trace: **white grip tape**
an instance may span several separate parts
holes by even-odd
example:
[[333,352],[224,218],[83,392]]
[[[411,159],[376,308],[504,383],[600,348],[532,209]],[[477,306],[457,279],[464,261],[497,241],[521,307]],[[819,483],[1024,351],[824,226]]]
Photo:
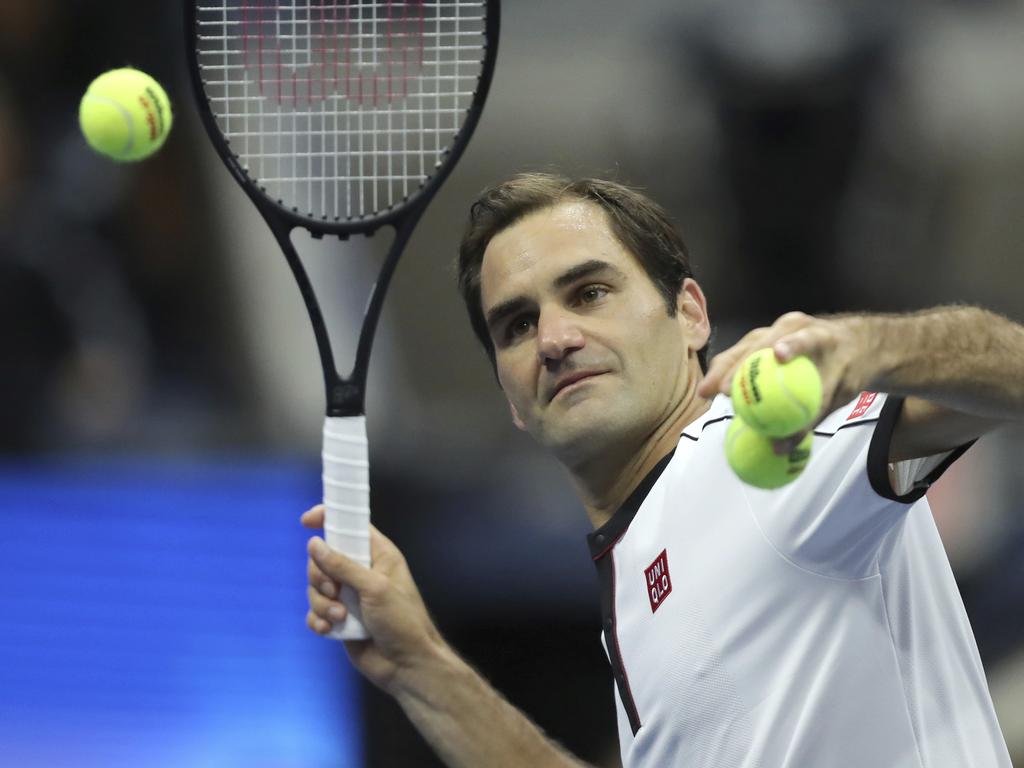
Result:
[[[330,547],[364,566],[370,566],[368,448],[365,416],[345,417],[329,417],[325,419],[323,434],[323,497],[325,508],[325,540]],[[344,584],[341,591],[341,602],[348,608],[348,615],[344,621],[334,626],[328,636],[337,640],[365,639],[369,636],[362,622],[356,591]]]

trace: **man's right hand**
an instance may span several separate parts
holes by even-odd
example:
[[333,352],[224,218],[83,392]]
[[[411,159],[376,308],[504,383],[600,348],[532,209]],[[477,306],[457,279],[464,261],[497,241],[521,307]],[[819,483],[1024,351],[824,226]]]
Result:
[[[558,768],[586,768],[509,703],[445,643],[430,618],[400,550],[371,525],[372,568],[366,568],[329,549],[319,536],[309,539],[308,592],[310,607],[306,622],[315,633],[323,635],[346,614],[337,597],[343,583],[357,591],[363,622],[371,638],[367,640],[344,641],[352,662],[367,678],[396,699],[411,721],[447,765],[456,768],[485,765],[491,768],[520,768],[525,765]],[[322,528],[325,508],[319,504],[302,515],[302,524],[309,528]]]
[[[402,684],[403,673],[412,674],[441,650],[444,644],[428,613],[402,554],[396,545],[371,525],[371,567],[367,568],[329,548],[321,537],[313,536],[308,543],[309,558],[307,565],[309,610],[306,624],[317,634],[326,635],[333,625],[344,620],[347,610],[338,598],[342,583],[351,586],[358,595],[363,622],[370,636],[368,640],[345,641],[345,645],[353,665],[373,683],[386,692],[396,696]],[[302,526],[314,529],[323,528],[325,511],[321,503],[301,515]]]

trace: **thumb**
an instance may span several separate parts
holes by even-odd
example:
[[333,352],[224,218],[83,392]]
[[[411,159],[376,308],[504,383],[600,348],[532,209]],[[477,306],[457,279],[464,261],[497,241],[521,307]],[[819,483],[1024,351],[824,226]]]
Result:
[[383,557],[385,558],[401,554],[396,544],[371,523],[370,526],[370,544],[372,561],[375,563]]

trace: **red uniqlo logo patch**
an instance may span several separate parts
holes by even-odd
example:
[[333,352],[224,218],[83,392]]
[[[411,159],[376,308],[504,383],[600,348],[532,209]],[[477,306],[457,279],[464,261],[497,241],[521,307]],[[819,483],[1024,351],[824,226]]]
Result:
[[652,564],[645,570],[646,582],[652,613],[656,611],[671,592],[672,587],[667,562],[667,550],[663,550]]
[[865,414],[876,398],[877,394],[872,392],[862,392],[858,401],[855,407],[846,419],[849,420],[859,417]]

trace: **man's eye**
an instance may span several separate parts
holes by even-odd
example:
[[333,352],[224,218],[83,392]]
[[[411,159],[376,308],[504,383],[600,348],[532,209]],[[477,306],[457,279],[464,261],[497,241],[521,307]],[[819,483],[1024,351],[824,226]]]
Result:
[[522,317],[511,321],[506,330],[506,336],[511,339],[522,336],[529,332],[531,325],[529,319]]
[[580,291],[579,297],[582,303],[592,303],[604,297],[608,293],[608,289],[606,287],[598,285],[590,285],[592,286],[587,286]]

